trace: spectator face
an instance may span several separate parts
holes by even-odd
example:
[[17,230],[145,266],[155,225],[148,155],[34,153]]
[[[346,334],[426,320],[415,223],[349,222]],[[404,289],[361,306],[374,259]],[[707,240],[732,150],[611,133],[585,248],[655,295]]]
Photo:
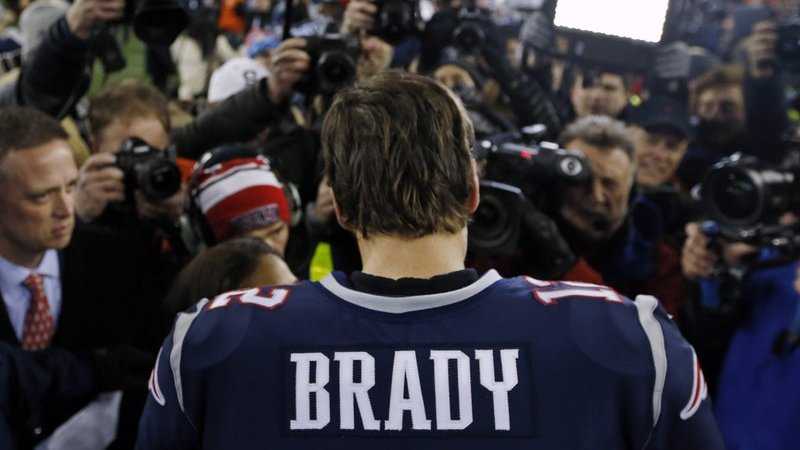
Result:
[[633,180],[634,166],[624,150],[616,148],[608,149],[597,148],[579,139],[566,144],[566,148],[580,150],[585,154],[589,161],[594,178],[589,185],[566,188],[560,212],[562,218],[589,240],[601,242],[609,239],[619,228],[627,215],[629,198]]
[[639,185],[646,187],[655,187],[672,180],[679,164],[687,150],[688,140],[679,134],[668,130],[647,130],[637,127],[631,127],[631,132],[636,148],[637,167],[636,180]]
[[584,87],[582,75],[577,77],[572,93],[572,100],[573,106],[578,117],[583,117],[589,115],[604,115],[612,117],[618,117],[626,105],[628,97],[623,78],[618,75],[608,73],[604,73],[589,87]]
[[155,116],[135,118],[129,121],[124,121],[120,119],[112,121],[104,130],[99,130],[95,144],[96,151],[114,153],[118,152],[123,142],[129,138],[134,137],[138,137],[150,145],[158,149],[166,149],[169,144],[169,136],[167,131],[159,120]]
[[268,226],[249,231],[245,235],[257,238],[262,240],[273,248],[278,254],[283,255],[288,241],[289,231],[287,224],[282,221],[278,221]]
[[20,265],[35,266],[46,249],[62,249],[69,244],[74,225],[73,189],[77,181],[78,171],[68,144],[62,140],[55,140],[37,147],[12,151],[0,163],[0,238],[0,255]]
[[738,137],[745,127],[745,111],[743,91],[739,85],[711,87],[699,94],[697,101],[697,115],[701,121],[697,137],[704,141],[713,144],[728,144]]

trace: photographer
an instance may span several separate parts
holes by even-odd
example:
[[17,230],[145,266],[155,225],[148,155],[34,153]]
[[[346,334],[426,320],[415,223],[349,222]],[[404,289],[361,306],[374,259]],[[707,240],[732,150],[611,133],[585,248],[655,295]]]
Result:
[[779,60],[775,46],[778,39],[775,22],[769,9],[761,7],[743,7],[736,10],[733,15],[734,26],[728,38],[729,50],[738,66],[724,66],[716,68],[695,81],[690,89],[692,114],[698,118],[697,133],[678,172],[685,185],[692,186],[700,181],[708,168],[720,158],[740,151],[773,163],[781,162],[785,154],[784,134],[789,126],[786,104],[783,67],[789,67],[792,62]]
[[[697,349],[709,381],[710,394],[715,400],[715,414],[728,448],[786,449],[793,446],[797,436],[795,426],[800,420],[800,404],[798,400],[797,379],[800,374],[800,351],[797,347],[797,331],[791,323],[797,314],[800,297],[795,289],[797,266],[796,261],[770,263],[770,253],[748,245],[710,239],[698,224],[692,223],[685,228],[688,236],[683,249],[682,262],[685,277],[700,282],[699,299],[693,303],[691,321],[685,320],[684,333]],[[744,273],[734,285],[732,294],[729,283],[726,289],[718,274],[718,267],[738,268]],[[797,218],[789,213],[781,220],[785,223],[795,222]]]
[[[549,183],[537,188],[537,195],[547,200],[542,207],[531,197],[522,203],[520,236],[517,253],[498,269],[509,275],[526,274],[542,278],[599,283],[606,283],[626,295],[635,296],[641,294],[656,295],[669,312],[676,313],[684,297],[683,279],[680,270],[678,253],[664,242],[659,208],[649,203],[639,201],[634,188],[636,165],[634,145],[624,124],[606,116],[587,116],[568,126],[560,137],[561,148],[582,152],[591,170],[591,177],[587,182],[562,185]],[[478,256],[474,264],[478,267],[486,266],[486,261]]]
[[76,195],[76,213],[81,220],[88,223],[97,222],[111,227],[124,226],[119,220],[128,221],[128,217],[118,219],[113,209],[109,208],[110,203],[128,201],[135,205],[135,218],[156,220],[163,223],[174,223],[180,216],[183,206],[183,193],[179,191],[158,203],[148,199],[138,190],[134,192],[135,198],[127,198],[123,171],[114,166],[116,159],[114,155],[122,149],[123,144],[128,138],[137,137],[156,150],[166,150],[169,145],[170,122],[166,99],[157,91],[143,84],[129,80],[118,85],[112,85],[92,99],[89,112],[89,124],[91,131],[91,145],[93,154],[82,167]]
[[372,34],[389,40],[393,45],[394,49],[390,66],[398,68],[408,67],[419,55],[421,44],[418,34],[416,4],[405,0],[382,0],[378,1],[366,0],[354,0],[347,3],[340,28],[340,33],[353,35]]
[[124,0],[76,0],[69,8],[65,16],[59,19],[48,28],[46,35],[33,53],[23,64],[21,74],[15,82],[8,82],[0,87],[0,105],[22,105],[31,106],[58,117],[64,116],[72,106],[88,89],[87,69],[90,61],[92,31],[97,25],[118,19],[123,15]]
[[[551,97],[550,86],[545,86],[514,67],[508,59],[504,38],[489,12],[481,9],[465,7],[458,8],[446,8],[436,13],[426,25],[422,40],[422,47],[418,69],[420,73],[430,73],[448,60],[472,61],[472,65],[486,74],[486,78],[496,82],[506,104],[501,109],[510,109],[510,117],[518,128],[534,124],[543,124],[546,128],[548,137],[556,137],[563,127],[563,121]],[[488,106],[496,109],[501,105],[493,104]]]

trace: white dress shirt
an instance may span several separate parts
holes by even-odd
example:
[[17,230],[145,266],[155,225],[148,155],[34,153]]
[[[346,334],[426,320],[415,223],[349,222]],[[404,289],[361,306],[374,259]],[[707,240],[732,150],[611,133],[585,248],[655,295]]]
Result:
[[31,292],[23,283],[31,273],[36,273],[42,276],[45,291],[53,320],[54,327],[57,326],[61,305],[62,298],[59,261],[57,250],[47,250],[37,269],[31,269],[14,264],[0,256],[0,291],[12,326],[18,340],[22,340],[23,331],[25,318],[31,301]]

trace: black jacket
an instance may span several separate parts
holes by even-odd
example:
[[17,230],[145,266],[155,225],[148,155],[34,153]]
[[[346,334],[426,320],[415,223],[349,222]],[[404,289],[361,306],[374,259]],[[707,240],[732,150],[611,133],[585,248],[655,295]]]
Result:
[[[0,343],[5,351],[0,354],[0,364],[5,363],[5,371],[0,367],[0,376],[10,380],[9,402],[14,405],[10,430],[21,449],[47,436],[74,412],[83,407],[100,391],[134,387],[142,394],[146,393],[146,379],[155,358],[150,352],[153,339],[153,324],[161,323],[159,298],[151,298],[146,291],[152,284],[147,265],[143,265],[137,256],[138,249],[129,247],[112,235],[86,227],[77,228],[70,243],[59,255],[62,296],[61,310],[55,335],[48,351],[15,353],[20,345],[10,322],[4,303],[0,301]],[[3,408],[3,389],[0,387],[0,414]],[[19,374],[36,374],[22,376],[21,385]]]
[[258,83],[249,87],[225,100],[199,116],[196,120],[185,126],[172,131],[171,138],[179,156],[191,159],[198,159],[206,152],[221,145],[225,144],[249,141],[267,128],[275,124],[288,114],[288,104],[275,105],[269,98],[267,79],[263,79]]
[[63,16],[50,27],[45,37],[30,59],[24,62],[18,80],[0,86],[0,106],[29,106],[40,110],[54,117],[63,117],[88,90],[90,80],[88,70],[91,59],[88,43],[74,35],[69,28],[66,20]]

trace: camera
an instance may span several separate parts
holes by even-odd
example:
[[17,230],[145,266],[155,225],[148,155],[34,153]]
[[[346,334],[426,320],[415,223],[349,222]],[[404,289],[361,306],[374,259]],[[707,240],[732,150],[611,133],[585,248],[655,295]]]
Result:
[[149,201],[162,201],[174,195],[180,190],[181,182],[181,177],[179,169],[169,152],[154,148],[138,138],[130,138],[124,142],[116,156],[116,165],[123,173],[127,201],[132,201],[134,191],[139,190]]
[[522,137],[516,133],[509,133],[481,141],[476,144],[476,158],[485,163],[485,173],[480,185],[481,190],[480,205],[469,226],[469,246],[471,251],[485,254],[510,255],[516,252],[520,235],[521,213],[523,202],[530,202],[542,212],[552,214],[560,203],[560,193],[565,186],[586,184],[591,180],[591,168],[584,155],[579,152],[559,148],[557,144],[545,142],[527,145],[517,143]]
[[414,0],[376,0],[374,5],[378,8],[375,17],[374,34],[392,44],[399,43],[403,38],[418,33],[419,13],[418,2]]
[[355,81],[357,73],[357,64],[361,49],[357,37],[334,34],[306,37],[306,50],[311,59],[311,66],[310,73],[300,85],[299,90],[308,94],[315,93],[330,95],[351,84]]
[[457,15],[457,25],[454,30],[451,40],[455,47],[465,54],[478,53],[486,41],[485,23],[491,20],[489,16],[476,7],[471,7],[467,6],[460,9]]
[[126,23],[131,23],[137,37],[146,43],[158,45],[170,45],[189,24],[189,15],[182,5],[176,0],[126,0],[124,15],[122,21]]
[[701,193],[703,201],[712,218],[725,225],[742,228],[763,224],[776,224],[781,215],[787,212],[800,210],[800,166],[775,167],[760,161],[754,157],[735,154],[713,166],[701,184]]

